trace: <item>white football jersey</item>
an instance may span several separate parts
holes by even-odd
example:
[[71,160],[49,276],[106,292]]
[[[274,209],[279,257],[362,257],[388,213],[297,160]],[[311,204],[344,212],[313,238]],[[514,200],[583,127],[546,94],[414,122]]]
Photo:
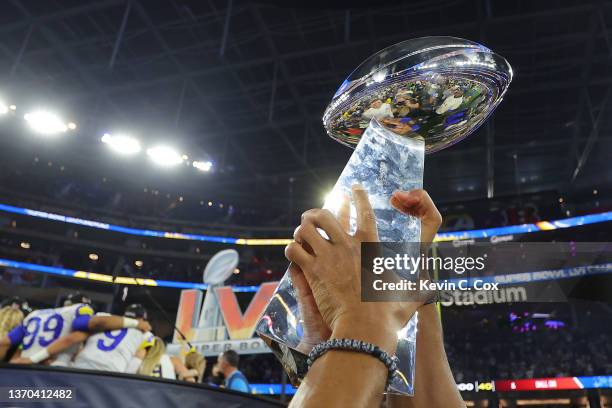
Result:
[[125,372],[134,355],[144,341],[152,333],[144,333],[137,329],[133,328],[124,328],[124,329],[102,332],[91,335],[87,340],[82,350],[75,358],[72,366],[78,368],[118,372]]
[[[56,340],[68,334],[74,330],[73,324],[78,316],[82,316],[93,315],[93,310],[89,305],[83,304],[77,304],[53,309],[44,309],[34,311],[27,316],[22,323],[23,331],[23,337],[21,341],[21,353],[22,357],[30,357],[39,351],[48,346]],[[76,351],[75,347],[57,355],[55,359],[62,360],[70,360]]]
[[159,363],[155,366],[152,372],[151,376],[160,378],[171,379],[176,380],[176,375],[175,370],[170,357],[166,354],[163,354],[160,359]]

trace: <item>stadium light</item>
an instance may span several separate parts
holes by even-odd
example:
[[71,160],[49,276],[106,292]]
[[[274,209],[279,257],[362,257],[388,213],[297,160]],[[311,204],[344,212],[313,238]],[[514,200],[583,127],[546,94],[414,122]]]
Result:
[[115,136],[107,133],[102,136],[101,141],[109,146],[113,150],[118,153],[126,155],[130,155],[135,154],[141,151],[141,146],[138,140],[128,136],[119,135]]
[[192,165],[193,165],[193,167],[199,170],[204,172],[208,172],[212,169],[213,165],[214,164],[210,161],[194,161]]
[[161,166],[168,167],[177,165],[183,162],[183,160],[180,154],[170,147],[166,146],[157,146],[147,150],[147,154],[151,159],[152,161]]
[[51,135],[68,131],[68,127],[58,115],[48,111],[41,110],[25,114],[24,118],[28,123],[31,129],[38,133],[46,135]]

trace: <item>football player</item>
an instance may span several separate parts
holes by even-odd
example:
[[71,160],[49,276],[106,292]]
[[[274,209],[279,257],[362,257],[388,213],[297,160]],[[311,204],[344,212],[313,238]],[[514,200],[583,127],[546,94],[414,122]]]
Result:
[[[77,368],[90,369],[118,372],[126,372],[128,365],[138,350],[145,347],[153,336],[150,332],[143,332],[134,328],[124,328],[119,330],[107,331],[89,335],[82,350],[75,358],[72,366]],[[132,304],[126,308],[123,316],[141,321],[147,321],[147,313],[144,307],[139,304]]]
[[[84,346],[74,358],[70,365],[77,368],[90,369],[118,372],[126,372],[129,363],[139,349],[143,349],[150,343],[153,336],[149,331],[145,332],[136,328],[122,328],[120,329],[93,333],[82,331],[75,331],[53,342],[47,349],[50,356],[61,355],[67,350],[71,350],[79,344],[84,342]],[[147,313],[144,307],[138,304],[132,304],[125,309],[124,317],[146,323]],[[21,358],[12,362],[22,364],[32,364],[32,360],[25,358]],[[97,313],[95,317],[112,316],[104,313]]]
[[[89,303],[89,299],[77,292],[68,296],[64,302],[64,306],[58,308],[37,310],[29,313],[20,325],[15,328],[0,340],[0,358],[3,358],[10,347],[20,344],[20,350],[16,353],[16,357],[26,359],[33,363],[39,363],[49,359],[51,354],[48,347],[57,340],[65,337],[74,332],[96,332],[121,329],[134,328],[144,332],[150,331],[151,327],[148,322],[127,317],[115,316],[94,316],[94,312]],[[56,357],[57,365],[66,365],[72,358],[77,351],[76,347],[71,349],[63,347]]]

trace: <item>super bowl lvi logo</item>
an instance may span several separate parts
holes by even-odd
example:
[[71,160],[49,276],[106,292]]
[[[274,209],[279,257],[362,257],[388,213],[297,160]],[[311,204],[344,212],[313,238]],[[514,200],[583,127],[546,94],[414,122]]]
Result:
[[254,331],[277,287],[278,282],[266,282],[259,286],[257,291],[243,314],[236,295],[231,286],[223,286],[224,282],[232,273],[239,261],[238,253],[233,248],[219,252],[211,259],[204,270],[204,283],[208,285],[208,289],[205,294],[202,290],[194,289],[182,290],[177,313],[173,343],[178,346],[189,342],[200,352],[207,356],[215,355],[227,349],[234,349],[240,353],[257,353],[270,352],[259,338],[253,338]]

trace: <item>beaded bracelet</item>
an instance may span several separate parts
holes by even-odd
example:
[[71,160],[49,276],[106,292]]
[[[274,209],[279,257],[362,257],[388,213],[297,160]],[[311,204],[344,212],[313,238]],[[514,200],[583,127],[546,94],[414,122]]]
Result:
[[396,374],[399,360],[396,356],[390,356],[387,352],[372,344],[360,340],[343,338],[341,339],[330,339],[320,343],[313,347],[308,356],[307,363],[309,369],[314,362],[314,361],[330,350],[338,350],[359,352],[371,355],[381,361],[388,368],[387,387],[391,384]]

